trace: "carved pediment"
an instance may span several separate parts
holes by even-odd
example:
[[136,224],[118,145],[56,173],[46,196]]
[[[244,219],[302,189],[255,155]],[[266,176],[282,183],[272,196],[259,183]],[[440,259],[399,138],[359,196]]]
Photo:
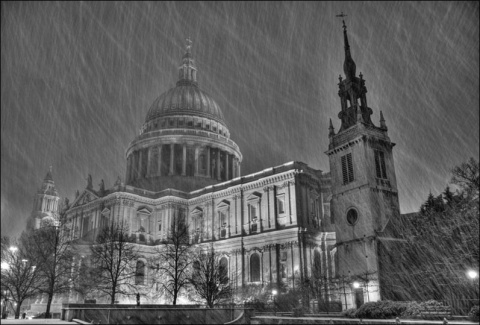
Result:
[[222,200],[222,201],[218,203],[217,208],[222,209],[222,208],[226,208],[230,207],[230,202],[226,200]]
[[138,210],[137,209],[137,214],[141,214],[150,215],[151,213],[151,211],[145,207],[142,208]]
[[97,198],[98,200],[98,196],[92,192],[88,190],[85,190],[83,193],[78,196],[72,205],[72,207],[75,207],[83,205],[96,200]]
[[201,208],[197,207],[191,211],[192,216],[193,215],[198,214],[202,214],[203,212],[203,210]]
[[255,200],[259,200],[261,198],[261,194],[257,192],[254,192],[247,197],[247,201]]

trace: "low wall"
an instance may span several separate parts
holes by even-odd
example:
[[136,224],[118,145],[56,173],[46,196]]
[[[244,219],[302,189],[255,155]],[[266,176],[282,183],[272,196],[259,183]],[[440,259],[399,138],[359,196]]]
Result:
[[[38,314],[46,312],[47,303],[32,303],[28,312],[29,312],[33,314]],[[62,310],[62,304],[60,303],[52,303],[50,307],[50,313],[52,314],[53,318],[60,318],[60,317]]]
[[203,306],[187,305],[142,305],[138,306],[134,305],[130,305],[84,304],[63,304],[62,309],[62,320],[71,321],[74,319],[79,319],[90,322],[105,324],[223,324],[231,321],[237,318],[243,313],[244,324],[250,324],[250,318],[254,316],[254,309],[248,308],[216,308],[210,309]]

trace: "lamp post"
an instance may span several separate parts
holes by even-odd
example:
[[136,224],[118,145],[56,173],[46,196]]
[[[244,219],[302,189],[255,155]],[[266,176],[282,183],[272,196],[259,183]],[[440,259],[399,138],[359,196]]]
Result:
[[6,314],[8,299],[8,291],[6,290],[4,290],[4,303],[2,313],[2,319],[6,319],[7,314]]
[[274,312],[275,317],[276,315],[276,310],[275,297],[277,294],[277,290],[273,289],[275,290],[272,290],[273,302]]

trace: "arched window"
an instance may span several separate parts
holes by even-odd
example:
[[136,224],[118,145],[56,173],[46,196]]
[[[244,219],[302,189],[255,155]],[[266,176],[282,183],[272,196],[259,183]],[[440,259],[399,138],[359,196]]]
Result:
[[136,265],[135,284],[138,285],[143,285],[145,280],[145,264],[143,261],[139,260],[138,260]]
[[260,280],[260,258],[258,254],[256,253],[254,253],[250,258],[250,276],[251,282],[259,282]]
[[228,260],[226,257],[222,257],[219,262],[219,269],[220,283],[223,284],[227,284],[228,282]]
[[319,251],[315,249],[314,254],[314,261],[313,270],[313,274],[315,278],[320,278],[321,276],[321,256]]

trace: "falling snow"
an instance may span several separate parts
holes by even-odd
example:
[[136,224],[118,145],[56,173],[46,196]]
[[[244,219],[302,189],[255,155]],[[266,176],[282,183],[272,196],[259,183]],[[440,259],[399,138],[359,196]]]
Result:
[[2,234],[15,235],[23,229],[32,208],[32,198],[51,164],[54,179],[61,196],[74,197],[75,190],[85,188],[87,174],[92,174],[95,189],[103,178],[107,188],[126,173],[125,150],[142,125],[149,107],[158,96],[174,86],[186,36],[194,40],[192,51],[199,70],[199,85],[216,100],[222,109],[233,140],[238,144],[243,154],[242,173],[248,174],[293,160],[302,161],[314,167],[328,172],[328,122],[330,117],[338,131],[340,103],[337,93],[338,76],[343,73],[343,44],[341,22],[335,15],[345,11],[353,59],[366,80],[368,105],[375,111],[371,119],[378,125],[379,111],[383,111],[392,141],[396,143],[394,154],[402,213],[417,211],[429,192],[439,194],[449,181],[450,169],[471,157],[479,157],[479,4],[473,2],[193,2],[1,2],[1,217]]

